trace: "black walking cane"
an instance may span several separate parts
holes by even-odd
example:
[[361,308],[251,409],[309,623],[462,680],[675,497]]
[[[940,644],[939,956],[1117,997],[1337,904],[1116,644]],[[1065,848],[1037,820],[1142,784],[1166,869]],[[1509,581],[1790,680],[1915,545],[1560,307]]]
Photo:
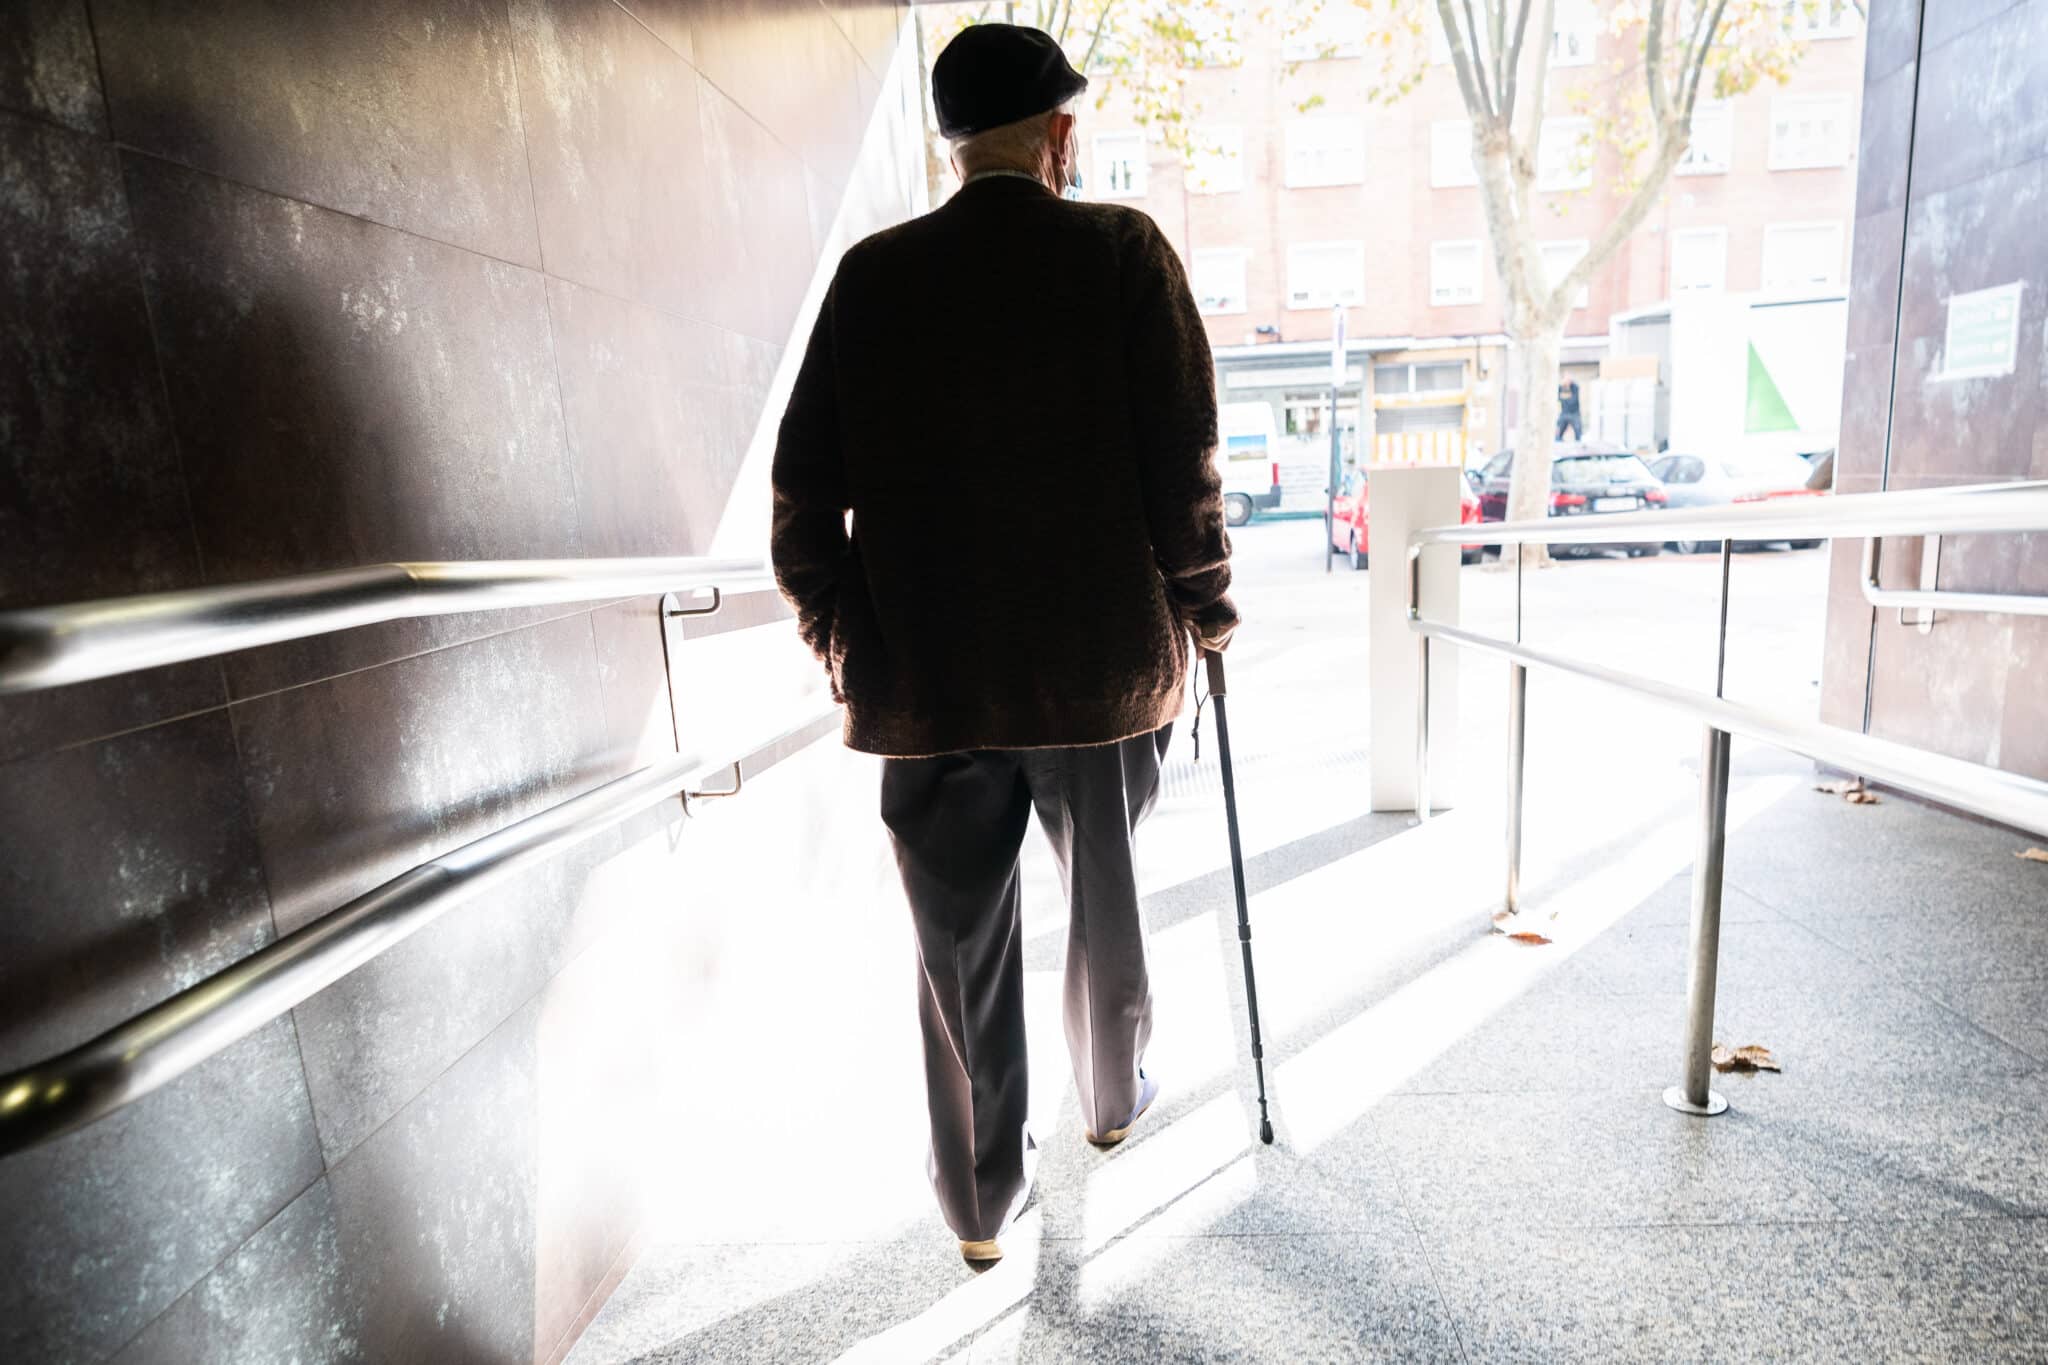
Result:
[[1227,690],[1222,654],[1205,651],[1210,698],[1215,702],[1218,749],[1222,775],[1237,916],[1238,937],[1241,949],[1250,1028],[1251,1050],[1257,1082],[1260,1117],[1259,1136],[1263,1144],[1272,1145],[1275,1136],[1269,1117],[1263,1065],[1263,1051],[1251,943],[1251,935],[1226,707]]

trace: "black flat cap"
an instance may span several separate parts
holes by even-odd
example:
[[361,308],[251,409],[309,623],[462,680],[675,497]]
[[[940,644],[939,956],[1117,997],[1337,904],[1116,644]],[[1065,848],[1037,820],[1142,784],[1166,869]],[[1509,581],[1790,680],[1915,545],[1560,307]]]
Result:
[[966,28],[947,45],[934,64],[932,77],[934,102],[942,135],[950,139],[969,136],[1040,114],[1060,106],[1087,88],[1088,80],[1071,66],[1056,41],[1042,30],[1000,23],[979,23]]

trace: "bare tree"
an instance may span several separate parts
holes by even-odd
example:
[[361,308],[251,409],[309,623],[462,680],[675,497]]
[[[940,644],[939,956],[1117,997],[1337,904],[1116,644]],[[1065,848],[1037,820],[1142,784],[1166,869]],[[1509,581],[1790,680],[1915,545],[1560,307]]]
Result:
[[[1549,98],[1557,0],[1422,0],[1434,13],[1427,20],[1395,0],[1386,7],[1396,21],[1417,35],[1432,19],[1444,36],[1471,127],[1472,155],[1497,273],[1503,285],[1507,328],[1516,345],[1515,371],[1522,400],[1512,448],[1517,452],[1506,513],[1513,520],[1546,516],[1561,346],[1574,299],[1655,206],[1690,143],[1693,115],[1705,84],[1720,98],[1740,92],[1766,77],[1783,82],[1797,57],[1795,18],[1816,13],[1828,0],[1617,0],[1604,18],[1613,33],[1630,35],[1630,57],[1614,67],[1617,80],[1641,82],[1636,101],[1614,91],[1618,105],[1596,122],[1622,161],[1620,209],[1597,231],[1584,254],[1558,278],[1551,279],[1541,252],[1539,193],[1544,119]],[[1413,85],[1406,80],[1387,84],[1394,98]]]

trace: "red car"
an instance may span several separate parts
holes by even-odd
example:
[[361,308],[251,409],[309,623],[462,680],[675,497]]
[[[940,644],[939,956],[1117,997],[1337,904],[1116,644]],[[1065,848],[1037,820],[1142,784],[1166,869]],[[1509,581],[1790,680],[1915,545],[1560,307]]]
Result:
[[[1335,500],[1331,534],[1332,548],[1341,554],[1348,554],[1354,569],[1366,569],[1369,551],[1367,482],[1361,476],[1354,474],[1347,478],[1344,489]],[[1481,523],[1481,503],[1467,481],[1461,478],[1459,484],[1461,503],[1461,524]],[[1483,545],[1475,542],[1462,547],[1462,562],[1469,564],[1480,560]]]

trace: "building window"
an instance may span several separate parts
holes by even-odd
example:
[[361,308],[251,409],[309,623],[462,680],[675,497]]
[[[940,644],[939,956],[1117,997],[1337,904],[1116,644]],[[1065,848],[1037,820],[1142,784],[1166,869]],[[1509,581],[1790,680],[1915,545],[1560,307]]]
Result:
[[1843,224],[1837,222],[1768,225],[1764,230],[1762,284],[1764,291],[1793,293],[1840,289],[1844,246]]
[[1856,15],[1851,0],[1780,0],[1785,30],[1796,39],[1828,39],[1853,37],[1855,33]]
[[1365,177],[1364,123],[1359,118],[1342,116],[1294,119],[1285,127],[1286,186],[1297,188],[1363,184]]
[[1187,187],[1191,193],[1218,194],[1242,191],[1244,183],[1243,135],[1240,129],[1214,126],[1196,126],[1191,139],[1191,163],[1187,175]]
[[1592,0],[1557,0],[1552,41],[1552,66],[1574,66],[1591,64],[1601,19]]
[[1191,281],[1199,310],[1204,314],[1239,314],[1247,312],[1246,251],[1238,248],[1197,249],[1193,255]]
[[1102,198],[1143,198],[1147,189],[1147,162],[1145,140],[1142,133],[1099,134],[1094,140],[1095,180]]
[[1729,171],[1731,161],[1733,108],[1725,103],[1716,102],[1697,106],[1692,117],[1689,146],[1675,166],[1675,175],[1723,174]]
[[1476,240],[1438,242],[1432,244],[1430,259],[1431,306],[1450,306],[1478,303],[1482,300],[1483,260],[1482,244]]
[[1288,63],[1332,59],[1356,58],[1363,55],[1366,35],[1366,18],[1363,10],[1347,0],[1297,0],[1288,7],[1282,56]]
[[1844,96],[1780,97],[1773,99],[1768,168],[1775,171],[1840,166],[1846,164],[1848,154],[1849,100]]
[[1435,121],[1431,126],[1431,187],[1455,187],[1476,185],[1478,177],[1473,160],[1470,122],[1465,120]]
[[1719,227],[1677,230],[1672,236],[1673,252],[1671,275],[1671,289],[1674,294],[1717,291],[1725,287],[1727,244],[1727,229]]
[[1539,138],[1537,189],[1547,192],[1585,188],[1591,185],[1593,177],[1590,147],[1586,145],[1591,135],[1591,120],[1583,117],[1569,118],[1546,118],[1543,122]]
[[1373,367],[1373,389],[1375,397],[1392,397],[1460,392],[1465,388],[1465,363],[1461,361],[1380,364]]
[[1363,244],[1358,242],[1335,242],[1290,245],[1287,255],[1288,308],[1295,309],[1358,305],[1363,301],[1364,259]]
[[[1583,239],[1544,242],[1539,248],[1547,286],[1553,286],[1569,272],[1587,252],[1589,244]],[[1582,286],[1571,305],[1574,310],[1589,306],[1590,286]]]

